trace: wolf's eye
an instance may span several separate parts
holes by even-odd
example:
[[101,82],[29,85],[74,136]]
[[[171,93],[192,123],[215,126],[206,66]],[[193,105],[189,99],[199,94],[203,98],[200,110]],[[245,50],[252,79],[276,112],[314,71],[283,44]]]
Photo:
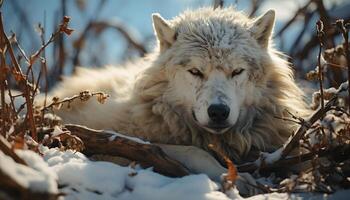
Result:
[[242,69],[237,69],[233,71],[231,77],[237,76],[238,75],[242,73],[245,69],[240,68]]
[[203,76],[204,76],[202,72],[195,68],[193,68],[187,71],[190,72],[192,75],[197,76],[201,78],[203,78]]

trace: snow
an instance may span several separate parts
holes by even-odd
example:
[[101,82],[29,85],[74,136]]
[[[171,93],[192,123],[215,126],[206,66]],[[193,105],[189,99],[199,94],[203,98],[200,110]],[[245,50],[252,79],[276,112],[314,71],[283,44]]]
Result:
[[121,199],[168,199],[168,200],[172,199],[176,200],[177,199],[229,199],[226,195],[222,193],[217,191],[219,188],[217,184],[213,182],[205,175],[194,175],[188,176],[181,178],[168,178],[150,171],[146,170],[140,170],[136,176],[129,178],[127,183],[129,187],[133,189],[132,192],[128,191],[123,193],[118,197]]
[[109,131],[111,130],[107,131],[108,133],[113,134],[109,139],[111,141],[115,140],[116,137],[120,137],[128,139],[138,143],[145,144],[150,144],[150,142],[142,140],[139,138],[128,136],[118,133],[114,131]]
[[64,131],[58,126],[54,126],[54,129],[51,134],[52,137],[56,137],[59,136],[59,135],[64,133],[65,132],[70,132],[68,131]]
[[[208,176],[203,174],[191,175],[180,178],[171,178],[153,172],[151,168],[148,169],[124,167],[108,162],[96,161],[98,162],[91,161],[81,153],[70,150],[62,151],[56,148],[50,149],[40,145],[39,150],[43,156],[28,150],[16,150],[16,153],[27,163],[29,167],[15,163],[11,158],[5,155],[0,150],[0,170],[11,176],[22,186],[37,191],[44,191],[54,193],[63,193],[66,195],[59,198],[62,200],[81,199],[87,200],[110,199],[130,200],[137,199],[153,200],[160,199],[175,200],[179,199],[208,200],[212,199],[214,200],[243,199],[235,188],[222,193],[219,184],[209,179]],[[250,200],[259,200],[266,199],[270,200],[281,199],[344,199],[349,194],[350,190],[343,190],[326,197],[322,194],[298,194],[276,193],[258,195],[248,198]],[[281,154],[270,154],[265,157],[269,160],[275,159]]]
[[14,180],[18,183],[24,188],[29,188],[33,191],[40,192],[56,193],[58,192],[56,180],[57,180],[57,175],[54,173],[52,173],[47,164],[43,161],[41,157],[35,153],[31,151],[15,151],[22,159],[24,159],[28,166],[18,164],[11,158],[7,156],[0,150],[0,171],[1,171],[8,175]]
[[260,166],[262,161],[263,162],[266,164],[271,164],[280,159],[280,158],[282,154],[283,148],[279,148],[279,149],[271,153],[269,153],[265,152],[261,153],[261,159],[259,159],[255,161],[257,166]]

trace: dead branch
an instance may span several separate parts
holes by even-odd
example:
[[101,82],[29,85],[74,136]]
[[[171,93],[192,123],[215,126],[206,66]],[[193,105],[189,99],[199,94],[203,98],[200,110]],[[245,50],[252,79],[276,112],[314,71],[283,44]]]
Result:
[[329,102],[328,101],[324,108],[321,107],[316,110],[307,121],[306,119],[304,123],[301,127],[300,125],[299,129],[296,132],[292,137],[290,141],[283,147],[281,158],[285,158],[292,150],[298,146],[299,142],[299,141],[306,132],[310,127],[313,124],[318,120],[322,118],[328,111],[330,111],[336,102],[337,101],[337,97],[333,97]]
[[218,8],[222,8],[224,3],[224,0],[214,0],[213,5],[214,10]]
[[283,159],[281,159],[272,164],[268,165],[262,165],[257,168],[256,164],[251,162],[247,163],[237,166],[239,172],[249,172],[251,173],[258,169],[263,171],[266,170],[271,170],[277,168],[285,167],[289,167],[297,164],[312,160],[315,156],[322,157],[329,157],[329,156],[337,158],[341,160],[344,160],[349,159],[350,151],[350,145],[344,145],[346,146],[341,146],[329,149],[325,149],[315,152],[311,152],[300,155],[290,156]]
[[249,17],[252,18],[250,17],[254,17],[254,16],[263,2],[265,0],[252,0],[251,2],[252,6],[251,4],[251,9],[249,13]]
[[299,11],[296,11],[293,17],[286,23],[285,24],[278,32],[275,37],[281,37],[282,35],[288,27],[296,21],[298,16],[303,15],[308,11],[306,10],[310,7],[309,6],[312,2],[311,0],[309,1],[302,7],[297,10]]
[[91,21],[85,29],[82,34],[75,42],[76,51],[73,57],[73,65],[75,66],[80,65],[79,56],[89,32],[92,30],[99,33],[109,28],[113,29],[117,31],[126,39],[129,44],[139,52],[141,56],[144,56],[147,52],[147,50],[145,46],[140,42],[128,31],[126,26],[123,24],[119,22],[113,21]]
[[[307,29],[305,28],[303,28],[298,34],[296,37],[296,38],[290,48],[290,54],[294,54],[294,51],[298,49],[298,46],[302,40],[302,39],[304,35],[307,31]],[[311,21],[311,20],[315,13],[313,12],[305,12],[304,14],[304,18],[303,27],[307,27],[308,27]]]
[[119,156],[124,157],[130,160],[136,161],[147,166],[153,166],[155,171],[162,174],[173,177],[181,177],[189,174],[188,170],[178,162],[170,158],[162,151],[160,147],[151,144],[147,144],[139,143],[134,141],[117,135],[112,133],[100,130],[95,130],[82,126],[69,124],[64,126],[73,134],[79,137],[84,143],[85,147],[84,154],[89,155],[99,154],[103,154],[113,156]]
[[12,33],[10,40],[14,45],[16,45],[17,48],[21,54],[28,63],[30,62],[28,57],[27,56],[25,52],[19,43],[17,39],[17,37],[15,33]]
[[[307,131],[311,126],[313,124],[318,120],[322,118],[327,112],[333,109],[333,107],[337,100],[336,96],[329,101],[328,101],[323,110],[320,106],[314,113],[313,113],[309,119],[305,120],[296,132],[286,143],[283,147],[280,159],[273,163],[267,164],[265,164],[264,168],[269,168],[274,166],[276,162],[279,162],[287,157],[291,151],[299,146],[299,142],[302,137]],[[239,171],[253,171],[261,168],[262,167],[261,162],[260,162],[262,158],[259,158],[257,161],[248,163],[238,166]],[[280,149],[276,150],[279,151]]]

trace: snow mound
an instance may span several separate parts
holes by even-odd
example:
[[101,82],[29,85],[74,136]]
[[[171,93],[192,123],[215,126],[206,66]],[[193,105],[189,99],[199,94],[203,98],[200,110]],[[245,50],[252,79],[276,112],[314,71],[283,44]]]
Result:
[[56,149],[49,149],[42,146],[43,157],[50,167],[58,176],[58,184],[62,187],[61,191],[67,195],[63,199],[121,199],[125,200],[142,199],[148,200],[159,199],[175,200],[182,199],[211,199],[216,200],[225,199],[229,199],[225,194],[219,191],[219,185],[209,179],[207,175],[192,175],[180,178],[170,178],[156,173],[148,169],[135,169],[128,167],[122,167],[112,163],[100,161],[89,161],[83,154],[69,150],[63,152]]

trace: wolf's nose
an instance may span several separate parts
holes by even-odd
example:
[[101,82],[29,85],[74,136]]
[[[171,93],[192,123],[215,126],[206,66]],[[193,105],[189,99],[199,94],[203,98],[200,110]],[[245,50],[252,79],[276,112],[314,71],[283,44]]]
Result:
[[213,104],[209,106],[208,111],[207,111],[209,116],[212,121],[216,123],[220,123],[224,121],[228,118],[230,112],[230,108],[227,105],[223,104]]

